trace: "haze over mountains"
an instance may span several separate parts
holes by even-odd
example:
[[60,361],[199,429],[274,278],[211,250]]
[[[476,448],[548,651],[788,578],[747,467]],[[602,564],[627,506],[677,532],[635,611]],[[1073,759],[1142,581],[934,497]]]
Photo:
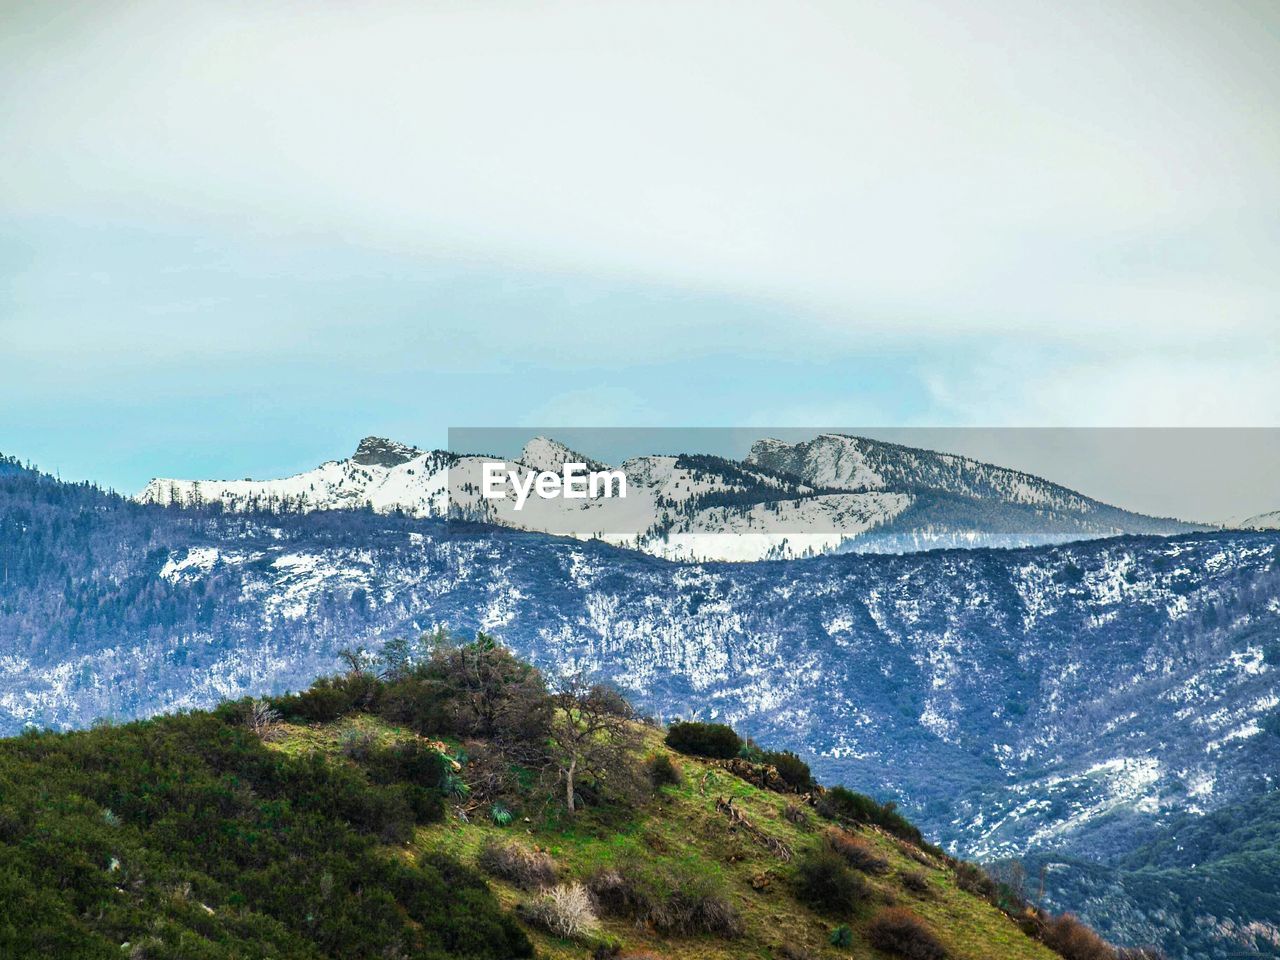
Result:
[[[1114,507],[1033,475],[958,456],[841,434],[825,434],[803,444],[761,439],[743,461],[698,454],[653,455],[630,458],[619,465],[629,481],[627,498],[580,500],[530,498],[519,511],[513,502],[481,498],[481,465],[493,457],[423,450],[382,438],[366,437],[352,456],[291,477],[269,480],[203,480],[153,479],[138,495],[139,501],[162,504],[219,502],[229,509],[317,510],[369,507],[378,512],[402,511],[412,516],[460,518],[584,539],[594,538],[671,559],[692,561],[785,559],[837,552],[900,552],[943,547],[1024,546],[1130,534],[1169,535],[1207,529],[1204,525],[1148,516]],[[587,462],[593,470],[604,467],[551,439],[531,439],[511,467],[518,473],[560,469],[565,462]]]

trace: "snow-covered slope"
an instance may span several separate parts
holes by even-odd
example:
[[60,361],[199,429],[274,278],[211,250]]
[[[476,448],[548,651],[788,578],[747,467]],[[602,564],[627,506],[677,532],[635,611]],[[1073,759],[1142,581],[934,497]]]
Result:
[[856,491],[896,490],[911,497],[911,507],[859,539],[856,549],[865,552],[881,550],[891,552],[929,547],[1016,546],[1131,534],[1167,535],[1210,528],[1173,519],[1151,517],[1117,508],[1040,477],[961,456],[842,434],[823,434],[810,441],[792,444],[769,438],[756,443],[744,462],[791,474],[815,486]]
[[[82,726],[103,715],[124,718],[303,685],[333,668],[337,649],[415,635],[438,624],[490,631],[555,675],[584,671],[618,684],[654,716],[721,718],[750,736],[802,753],[822,776],[898,802],[932,835],[971,857],[1047,857],[1047,896],[1129,942],[1159,941],[1178,960],[1229,955],[1229,930],[1280,930],[1274,859],[1249,862],[1243,854],[1278,849],[1264,822],[1226,847],[1220,817],[1274,797],[1280,750],[1280,534],[1248,531],[1116,539],[1025,549],[822,557],[805,563],[674,564],[603,545],[486,526],[348,510],[274,514],[154,509],[50,478],[8,477],[0,461],[0,567],[7,571],[0,603],[0,728]],[[1132,873],[1128,858],[1146,844],[1176,854],[1202,820],[1226,872],[1192,873],[1178,891]],[[651,483],[690,483],[677,459],[644,458]]]
[[292,511],[370,507],[380,513],[400,509],[415,516],[443,516],[448,500],[447,469],[457,458],[443,451],[426,451],[370,436],[361,441],[352,457],[325,462],[315,469],[281,479],[259,480],[186,480],[153,478],[135,499],[145,503],[195,505],[220,501],[230,510],[262,509]]
[[1230,520],[1224,523],[1223,526],[1232,529],[1261,530],[1280,530],[1280,509],[1237,520]]
[[[215,481],[155,479],[136,497],[143,502],[192,504],[220,501],[227,509],[301,511],[368,507],[378,512],[465,519],[583,539],[597,539],[667,558],[687,561],[784,559],[838,552],[906,552],[930,547],[1021,546],[1130,533],[1180,533],[1196,527],[1121,511],[1036,477],[960,457],[840,435],[824,435],[802,445],[760,440],[744,462],[706,455],[640,456],[620,464],[628,482],[626,497],[579,499],[482,499],[481,466],[492,458],[413,448],[384,438],[366,437],[351,456],[284,479]],[[559,471],[565,462],[584,462],[591,471],[609,469],[548,438],[537,437],[508,465],[522,481],[532,471]]]
[[[627,496],[581,500],[529,498],[518,510],[514,499],[492,500],[481,498],[481,466],[493,458],[421,450],[381,438],[366,437],[351,458],[326,462],[313,470],[282,479],[237,481],[153,479],[135,499],[145,503],[192,505],[220,501],[227,509],[301,511],[368,507],[382,513],[400,511],[416,517],[457,518],[585,539],[599,539],[674,560],[751,560],[825,554],[905,509],[910,499],[894,492],[828,493],[765,469],[714,457],[642,456],[625,461],[620,467],[627,479]],[[518,459],[508,465],[522,481],[530,471],[559,471],[565,462],[583,462],[591,471],[608,468],[552,440],[538,436],[526,444]]]

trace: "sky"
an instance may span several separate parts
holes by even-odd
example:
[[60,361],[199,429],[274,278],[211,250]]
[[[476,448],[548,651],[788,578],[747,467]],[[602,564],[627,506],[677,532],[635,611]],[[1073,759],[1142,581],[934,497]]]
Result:
[[[346,454],[367,433],[443,447],[450,427],[555,423],[579,426],[1280,427],[1280,5],[1268,1],[1082,0],[1070,4],[886,2],[368,2],[66,3],[0,4],[0,452],[132,493],[153,476],[273,476]],[[1258,465],[1223,448],[1212,469],[1243,472]],[[1261,503],[1270,477],[1258,477],[1239,505]]]

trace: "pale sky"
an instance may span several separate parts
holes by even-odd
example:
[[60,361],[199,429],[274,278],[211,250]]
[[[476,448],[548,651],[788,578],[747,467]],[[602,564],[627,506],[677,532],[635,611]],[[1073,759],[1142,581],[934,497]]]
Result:
[[1280,426],[1280,3],[987,0],[973,3],[429,2],[54,3],[4,4],[0,24],[0,451],[132,491],[153,475],[282,474],[342,454],[366,432],[442,447],[449,426],[556,422],[585,425]]

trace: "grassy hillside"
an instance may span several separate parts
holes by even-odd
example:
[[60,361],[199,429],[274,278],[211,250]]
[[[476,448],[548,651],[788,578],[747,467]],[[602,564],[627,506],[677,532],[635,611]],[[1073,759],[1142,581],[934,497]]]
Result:
[[670,749],[662,731],[637,720],[619,697],[590,686],[549,694],[537,672],[483,639],[461,647],[439,645],[423,660],[401,645],[375,670],[357,654],[350,671],[300,695],[70,734],[33,733],[0,743],[0,956],[10,957],[248,960],[252,958],[586,958],[829,958],[906,956],[920,960],[1054,957],[1042,939],[1058,939],[1065,956],[1091,959],[1117,956],[1069,920],[1057,925],[1020,905],[1002,913],[999,891],[975,869],[931,849],[893,810],[847,791],[823,792],[797,757],[765,754],[749,743],[729,758],[696,757]]
[[[767,958],[806,955],[835,958],[893,956],[870,948],[864,935],[867,924],[886,904],[904,905],[920,916],[957,960],[991,960],[995,958],[1051,958],[1058,956],[1031,938],[993,905],[959,887],[956,871],[941,860],[871,825],[851,832],[886,864],[865,877],[866,901],[846,915],[824,915],[798,902],[792,883],[796,857],[823,844],[828,822],[806,808],[803,823],[790,823],[785,812],[798,798],[759,788],[708,760],[683,756],[663,746],[661,731],[643,730],[643,754],[669,756],[682,775],[682,783],[658,788],[651,799],[623,816],[615,809],[588,807],[570,818],[559,805],[523,810],[505,827],[496,825],[482,804],[463,822],[455,815],[421,829],[398,854],[410,861],[428,852],[442,852],[478,869],[481,852],[488,844],[516,845],[550,855],[558,881],[584,881],[606,868],[637,859],[672,876],[683,874],[709,879],[741,916],[743,933],[731,939],[709,934],[667,935],[624,917],[602,916],[599,935],[582,942],[559,939],[532,925],[526,927],[541,956],[566,960],[589,955],[583,944],[617,943],[629,954],[709,960],[749,957]],[[369,735],[385,745],[415,734],[365,715],[318,726],[288,726],[275,748],[298,757],[316,751],[339,756],[342,742]],[[794,857],[789,864],[717,808],[717,801],[727,801],[757,829],[790,848]],[[532,896],[510,880],[489,876],[498,900],[514,910]],[[843,922],[850,926],[854,941],[843,949],[829,944],[830,934]],[[903,884],[906,877],[924,879],[924,888],[915,891]]]

